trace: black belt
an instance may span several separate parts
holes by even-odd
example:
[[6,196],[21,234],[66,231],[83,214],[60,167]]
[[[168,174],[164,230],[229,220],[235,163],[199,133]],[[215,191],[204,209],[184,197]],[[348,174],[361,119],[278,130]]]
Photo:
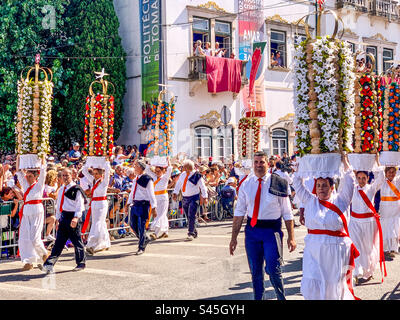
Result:
[[146,200],[134,200],[132,203],[132,205],[138,205],[142,206],[146,205],[150,205],[150,202]]
[[[281,222],[281,218],[278,219],[272,220],[261,220],[259,219],[254,227],[255,228],[267,228],[271,229],[280,230],[281,228],[282,223]],[[247,219],[247,226],[251,227],[252,228],[250,224],[251,220],[251,219],[249,216]]]

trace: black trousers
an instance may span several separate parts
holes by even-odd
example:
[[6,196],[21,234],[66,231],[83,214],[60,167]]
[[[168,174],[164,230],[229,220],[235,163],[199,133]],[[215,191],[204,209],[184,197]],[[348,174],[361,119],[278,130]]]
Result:
[[66,243],[69,238],[74,246],[75,252],[75,258],[77,266],[85,266],[86,256],[83,242],[81,238],[81,230],[82,224],[80,220],[79,220],[77,225],[74,229],[70,226],[72,218],[74,217],[74,212],[70,212],[62,211],[60,219],[55,243],[51,253],[44,265],[54,266],[62,252]]
[[130,223],[131,227],[139,240],[138,249],[144,251],[148,243],[147,239],[145,226],[148,219],[149,219],[149,215],[150,203],[147,201],[134,201],[131,208],[130,217],[131,218]]

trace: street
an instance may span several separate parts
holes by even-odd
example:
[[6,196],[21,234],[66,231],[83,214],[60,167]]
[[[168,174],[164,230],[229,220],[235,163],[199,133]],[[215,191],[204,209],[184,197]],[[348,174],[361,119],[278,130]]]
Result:
[[[231,232],[231,221],[211,222],[206,226],[202,223],[198,229],[199,237],[191,242],[186,242],[186,228],[171,229],[167,239],[157,240],[147,246],[145,254],[136,257],[137,243],[136,238],[126,238],[113,241],[109,251],[101,252],[87,259],[87,268],[80,272],[71,272],[75,265],[73,248],[63,252],[55,267],[55,274],[45,276],[36,268],[25,273],[20,272],[21,262],[16,260],[2,260],[0,264],[0,295],[2,300],[49,300],[104,300],[195,300],[199,299],[222,300],[249,300],[253,298],[251,281],[243,244],[244,232],[240,233],[237,249],[234,256],[230,257],[228,248]],[[398,274],[400,255],[386,264],[388,276],[382,284],[379,268],[375,273],[374,278],[368,283],[355,287],[355,295],[364,300],[395,300],[400,298]],[[306,233],[305,226],[295,227],[297,246],[296,252],[289,253],[286,246],[284,249],[284,278],[287,300],[304,300],[300,293],[302,253],[304,246],[303,239]],[[266,280],[266,299],[275,299],[274,292],[269,282]]]

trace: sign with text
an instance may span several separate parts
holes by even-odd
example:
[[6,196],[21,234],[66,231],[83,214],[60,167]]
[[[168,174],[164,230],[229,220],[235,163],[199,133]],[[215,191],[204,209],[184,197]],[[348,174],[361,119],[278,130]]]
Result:
[[142,78],[142,102],[150,102],[158,97],[159,90],[161,63],[161,44],[160,40],[161,30],[161,5],[160,0],[139,0],[140,10],[140,20],[141,42],[141,56]]
[[258,46],[261,50],[261,56],[254,80],[254,89],[251,93],[247,84],[241,93],[241,109],[246,112],[246,116],[250,112],[250,116],[265,117],[264,94],[264,68],[265,68],[263,51],[265,46],[264,17],[263,10],[264,4],[264,0],[237,0],[238,2],[239,13],[238,17],[239,35],[239,59],[247,61],[246,70],[248,79],[250,79],[250,73],[252,69],[252,56],[255,49]]

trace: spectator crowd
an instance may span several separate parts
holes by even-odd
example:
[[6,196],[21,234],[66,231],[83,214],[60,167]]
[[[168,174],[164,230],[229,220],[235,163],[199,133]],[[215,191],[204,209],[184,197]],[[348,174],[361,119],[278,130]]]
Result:
[[[107,190],[109,194],[114,194],[113,205],[109,207],[109,218],[107,222],[109,229],[129,226],[124,223],[115,225],[117,211],[123,212],[126,205],[127,197],[131,191],[133,182],[135,178],[134,163],[138,160],[143,160],[150,165],[150,159],[146,158],[146,147],[144,143],[139,148],[135,146],[115,146],[113,155],[110,160],[111,168],[110,182]],[[220,199],[223,208],[232,218],[234,205],[237,196],[236,192],[240,181],[240,177],[243,172],[243,164],[239,161],[230,161],[226,163],[219,161],[215,161],[211,158],[205,159],[192,157],[196,170],[202,175],[207,188],[209,199]],[[7,244],[8,238],[3,236],[7,232],[12,231],[18,233],[19,221],[18,213],[22,206],[23,192],[16,175],[16,154],[3,154],[0,158],[1,162],[0,169],[0,226],[3,243]],[[84,160],[79,143],[74,143],[68,151],[59,156],[55,154],[47,155],[47,170],[43,198],[57,199],[57,195],[63,184],[62,174],[63,168],[70,168],[72,175],[72,180],[81,187],[89,198],[91,194],[92,186],[82,172]],[[294,157],[289,158],[286,152],[283,157],[275,156],[271,157],[269,165],[273,167],[275,172],[281,175],[290,176],[296,163]],[[183,170],[183,161],[189,157],[182,153],[171,158],[170,164],[172,168],[171,176],[168,183],[168,189],[173,190]],[[54,241],[54,230],[56,222],[55,213],[51,206],[47,205],[49,207],[45,211],[45,220],[46,224],[44,240],[49,242]],[[110,239],[133,235],[131,231],[120,228],[122,230],[110,231]],[[211,220],[205,209],[201,208],[201,218],[205,221]],[[146,132],[146,127],[141,130]],[[69,242],[67,246],[73,246]]]

